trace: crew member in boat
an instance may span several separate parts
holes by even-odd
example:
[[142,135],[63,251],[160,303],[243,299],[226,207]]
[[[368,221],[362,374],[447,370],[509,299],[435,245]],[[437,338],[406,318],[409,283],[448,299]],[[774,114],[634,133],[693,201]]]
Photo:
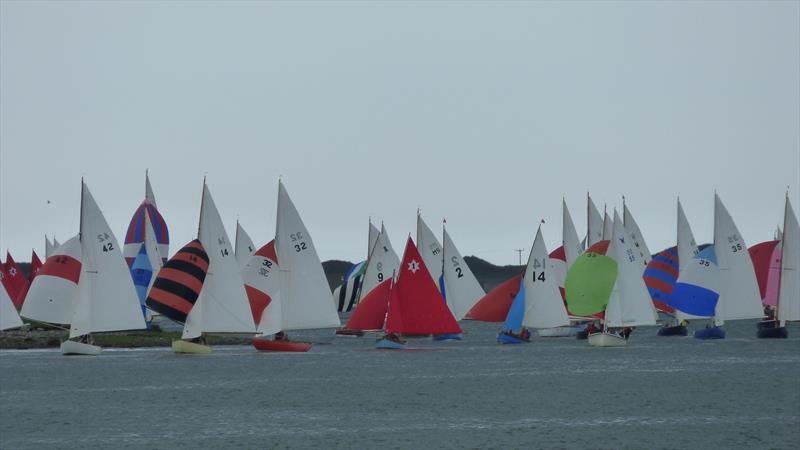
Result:
[[280,332],[275,333],[274,338],[275,341],[286,341],[289,339],[288,338],[287,334],[283,331],[278,331]]

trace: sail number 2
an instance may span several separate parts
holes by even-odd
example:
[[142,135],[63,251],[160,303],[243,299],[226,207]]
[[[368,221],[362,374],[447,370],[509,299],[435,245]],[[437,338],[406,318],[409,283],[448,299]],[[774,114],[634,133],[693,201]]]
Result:
[[307,244],[303,241],[304,237],[303,232],[298,232],[290,234],[290,238],[293,243],[294,248],[296,252],[300,252],[307,249]]

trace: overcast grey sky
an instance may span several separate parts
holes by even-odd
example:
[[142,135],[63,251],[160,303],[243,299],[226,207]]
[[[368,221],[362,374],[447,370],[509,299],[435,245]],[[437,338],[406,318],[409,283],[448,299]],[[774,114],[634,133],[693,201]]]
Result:
[[565,195],[580,234],[586,233],[586,190],[598,205],[620,206],[623,193],[653,252],[675,243],[675,196],[680,196],[698,242],[711,241],[713,228],[713,190],[717,189],[749,245],[771,238],[782,217],[786,185],[796,209],[800,209],[800,4],[796,2],[380,2],[1,2],[0,7],[0,252],[9,248],[17,260],[28,260],[32,246],[42,253],[45,232],[63,241],[78,232],[80,177],[84,177],[120,241],[144,193],[144,171],[148,167],[159,206],[170,227],[172,252],[195,237],[204,172],[232,239],[237,215],[258,246],[274,235],[277,179],[281,175],[323,259],[365,259],[368,217],[385,221],[398,252],[408,232],[414,233],[417,206],[432,229],[439,230],[442,216],[462,254],[475,254],[498,264],[517,263],[516,247],[530,248],[540,217],[549,249],[561,241],[561,198]]

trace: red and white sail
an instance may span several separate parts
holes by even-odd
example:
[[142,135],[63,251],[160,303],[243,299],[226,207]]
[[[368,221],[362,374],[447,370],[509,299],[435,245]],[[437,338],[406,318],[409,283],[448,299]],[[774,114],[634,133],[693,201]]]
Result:
[[47,258],[38,275],[33,281],[21,311],[22,316],[32,320],[58,324],[69,324],[72,318],[72,309],[77,293],[77,287],[81,274],[82,251],[79,237],[75,236],[53,251],[51,256]]
[[4,274],[2,278],[2,283],[16,308],[20,308],[24,302],[29,286],[29,282],[15,262],[9,251],[7,252],[6,259],[4,266]]

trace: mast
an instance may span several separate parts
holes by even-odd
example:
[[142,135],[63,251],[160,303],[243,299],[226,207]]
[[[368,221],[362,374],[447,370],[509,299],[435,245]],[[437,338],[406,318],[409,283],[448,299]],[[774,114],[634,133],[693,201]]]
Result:
[[204,201],[206,186],[206,177],[204,174],[203,187],[201,194],[201,205],[198,224],[197,238],[199,239],[200,237],[200,231],[202,220],[203,215]]
[[81,199],[80,206],[79,229],[79,241],[83,242],[83,219],[84,197],[84,190],[85,188],[84,179],[82,176],[81,181]]

